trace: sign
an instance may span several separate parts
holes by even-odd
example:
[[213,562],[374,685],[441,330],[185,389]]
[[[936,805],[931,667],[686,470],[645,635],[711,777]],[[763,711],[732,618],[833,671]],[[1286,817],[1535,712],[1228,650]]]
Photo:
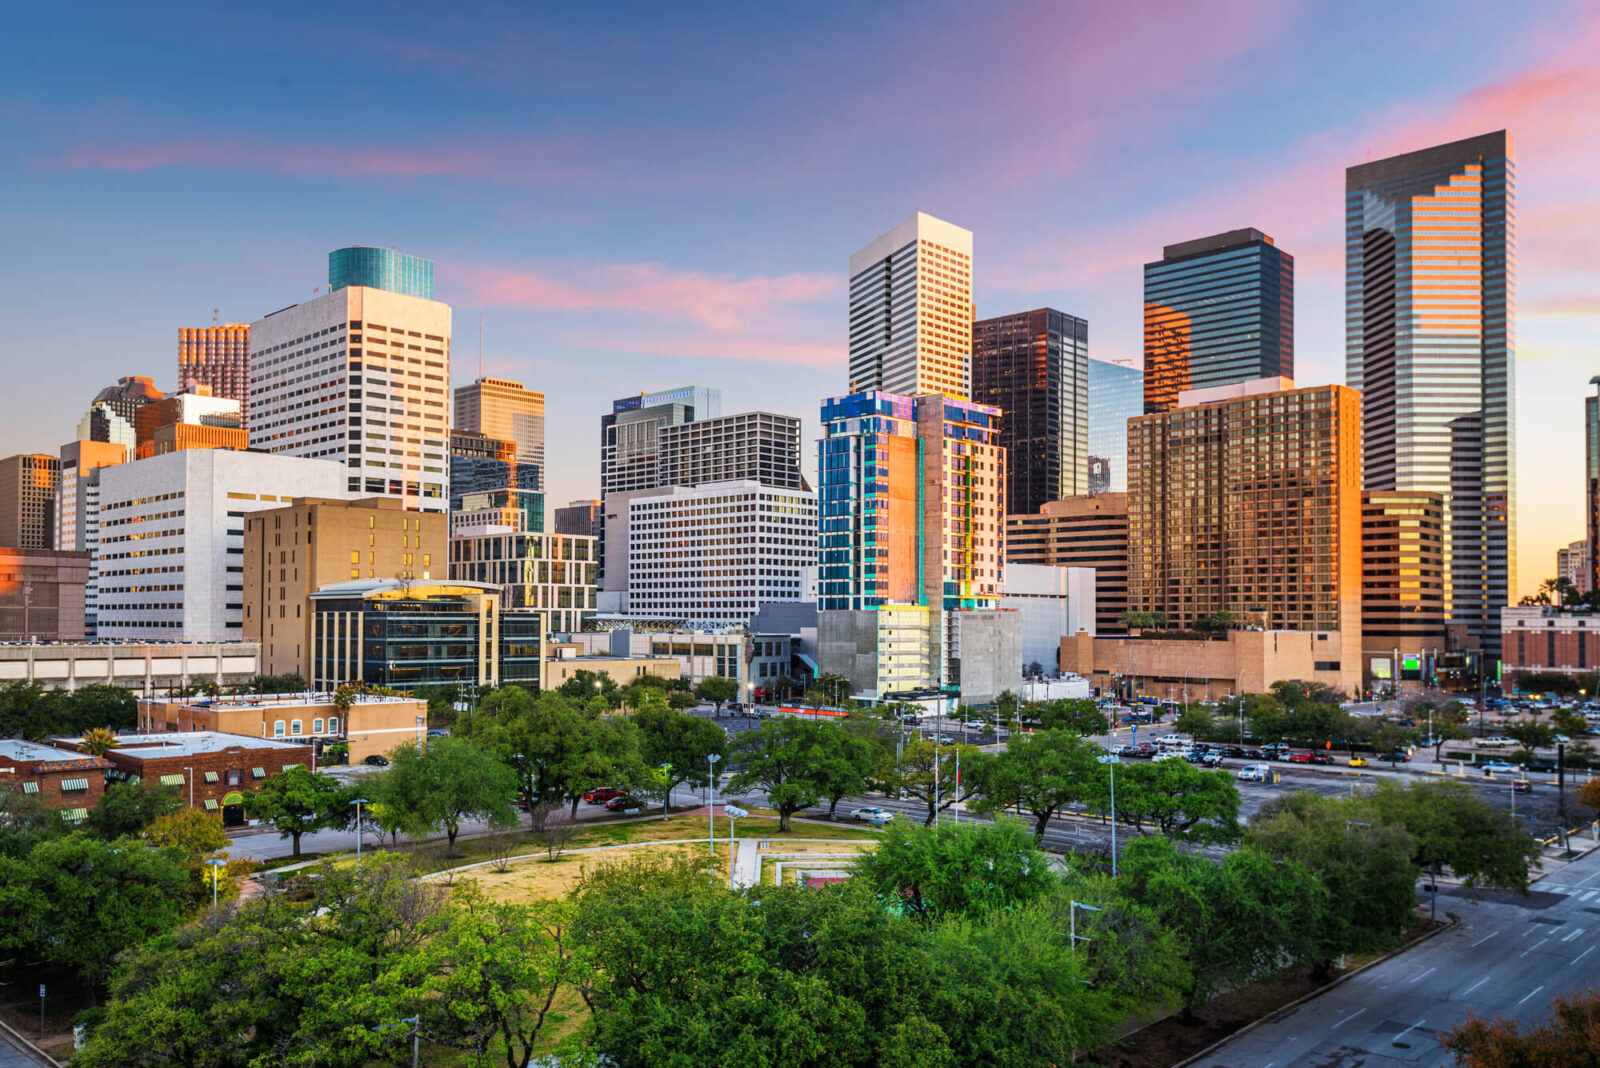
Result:
[[1370,673],[1374,679],[1387,680],[1391,678],[1391,659],[1387,657],[1371,657],[1370,662]]

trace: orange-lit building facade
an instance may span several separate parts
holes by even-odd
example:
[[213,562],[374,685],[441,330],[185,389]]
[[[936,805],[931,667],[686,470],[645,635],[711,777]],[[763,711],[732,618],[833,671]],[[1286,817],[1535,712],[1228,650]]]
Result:
[[1368,491],[1363,494],[1362,540],[1363,552],[1362,628],[1364,646],[1370,658],[1417,653],[1447,648],[1444,600],[1444,500],[1442,494],[1421,492]]
[[[542,473],[545,462],[545,395],[541,392],[529,390],[519,381],[485,376],[454,390],[454,431],[473,431],[493,439],[514,442],[516,455],[513,459],[532,464]],[[538,491],[540,485],[525,486]]]
[[214,396],[239,401],[242,410],[247,406],[249,380],[250,323],[229,323],[197,328],[179,328],[178,381],[179,390],[194,386],[207,386]]
[[0,546],[33,549],[50,549],[55,547],[55,506],[60,483],[60,462],[57,457],[44,454],[21,454],[0,459]]

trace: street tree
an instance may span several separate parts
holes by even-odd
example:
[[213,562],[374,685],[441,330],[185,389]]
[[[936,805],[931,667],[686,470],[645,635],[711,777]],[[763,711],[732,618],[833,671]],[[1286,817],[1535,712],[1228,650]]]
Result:
[[721,759],[726,756],[728,742],[726,733],[713,722],[673,710],[655,708],[636,713],[633,718],[639,741],[639,764],[653,770],[664,764],[670,765],[663,796],[664,814],[670,806],[670,794],[679,783],[687,783],[696,788],[704,788],[709,781],[707,757],[713,753]]
[[1023,708],[1022,703],[1014,692],[1008,689],[1002,691],[996,696],[993,709],[993,721],[999,725],[1013,731],[1018,728],[1021,713]]
[[1099,794],[1095,784],[1099,769],[1095,758],[1099,748],[1073,733],[1048,729],[1031,734],[1012,734],[1004,751],[973,770],[974,811],[998,812],[1013,808],[1025,809],[1033,818],[1034,839],[1041,841],[1050,819],[1074,804],[1089,800]]
[[65,832],[59,810],[52,807],[38,795],[25,793],[18,783],[0,783],[0,857],[25,857],[38,842],[60,838]]
[[1590,778],[1577,789],[1574,796],[1578,803],[1590,809],[1600,816],[1600,778]]
[[583,793],[625,777],[639,763],[637,731],[630,717],[605,715],[562,693],[532,694],[519,687],[505,687],[485,699],[470,731],[463,732],[513,770],[520,800],[531,810],[535,803],[569,804],[573,816]]
[[162,787],[149,781],[139,783],[122,781],[108,783],[100,801],[88,814],[87,828],[106,840],[137,835],[159,817],[176,812],[185,807],[181,793],[176,787]]
[[724,704],[738,698],[739,686],[737,680],[719,676],[711,676],[703,680],[695,689],[695,695],[700,701],[713,703],[719,715]]
[[422,752],[410,745],[400,746],[390,754],[391,763],[374,784],[375,800],[400,812],[403,825],[416,829],[443,829],[447,839],[447,856],[454,856],[456,841],[463,821],[482,818],[494,826],[505,827],[517,821],[511,804],[517,795],[516,777],[510,768],[468,738],[447,737],[436,740]]
[[896,902],[910,916],[927,922],[953,916],[979,918],[1050,893],[1058,882],[1046,855],[1020,820],[1002,815],[995,820],[917,827],[896,820],[888,826],[877,849],[861,853],[854,865],[856,876],[866,882],[882,900]]
[[929,740],[917,740],[903,747],[896,769],[890,774],[887,785],[894,796],[905,796],[920,802],[925,810],[924,825],[931,825],[939,814],[972,797],[975,784],[982,781],[988,756],[978,747],[962,743],[944,744]]
[[352,794],[336,780],[326,775],[314,773],[303,767],[292,767],[268,778],[255,791],[244,794],[244,808],[248,815],[273,827],[282,838],[292,838],[294,858],[301,856],[301,840],[304,834],[324,829],[348,826],[355,813],[347,803]]
[[1468,887],[1482,886],[1527,893],[1530,867],[1536,862],[1541,850],[1532,838],[1518,828],[1510,814],[1482,800],[1465,783],[1446,780],[1417,782],[1406,787],[1391,781],[1378,781],[1366,802],[1378,821],[1402,827],[1414,840],[1413,863],[1415,870],[1438,877],[1446,867]]
[[[1205,844],[1232,842],[1239,837],[1239,794],[1232,778],[1226,771],[1202,770],[1181,759],[1118,764],[1115,786],[1115,818],[1140,830],[1149,823],[1171,839]],[[1111,769],[1101,766],[1095,780],[1096,792],[1092,803],[1101,811],[1109,811],[1111,802]]]
[[848,761],[846,735],[837,725],[824,721],[800,717],[781,717],[764,721],[759,729],[740,733],[732,742],[731,762],[743,765],[729,783],[729,792],[736,793],[758,786],[766,793],[769,804],[778,812],[781,832],[790,832],[792,814],[819,802],[828,792],[830,774],[836,761]]
[[1554,744],[1554,736],[1556,732],[1551,726],[1529,719],[1517,722],[1506,728],[1505,734],[1516,741],[1525,749],[1530,750],[1548,747]]
[[1514,1019],[1499,1017],[1490,1020],[1474,1016],[1444,1035],[1442,1043],[1454,1056],[1456,1065],[1462,1068],[1511,1068],[1515,1066],[1559,1066],[1563,1068],[1600,1068],[1600,993],[1590,990],[1578,994],[1554,996],[1546,1021],[1523,1030]]
[[1042,728],[1049,730],[1070,732],[1083,736],[1106,734],[1111,728],[1110,720],[1099,708],[1096,702],[1090,699],[1079,698],[1050,701],[1036,706],[1035,714]]
[[600,697],[607,708],[615,709],[621,705],[620,688],[608,674],[579,670],[555,691],[561,695],[585,705],[596,696]]

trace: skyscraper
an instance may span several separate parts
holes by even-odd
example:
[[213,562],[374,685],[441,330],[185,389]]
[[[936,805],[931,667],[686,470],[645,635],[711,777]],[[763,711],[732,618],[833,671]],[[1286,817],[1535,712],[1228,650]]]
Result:
[[423,298],[362,286],[348,286],[310,301],[274,312],[252,325],[247,423],[251,449],[294,456],[332,460],[346,467],[350,494],[400,497],[412,508],[444,511],[448,506],[449,463],[448,444],[451,307]]
[[0,460],[0,546],[14,548],[51,549],[55,547],[55,511],[61,470],[59,457],[43,454],[20,454]]
[[121,444],[126,446],[131,457],[137,442],[136,419],[139,408],[162,399],[162,393],[155,388],[150,378],[135,376],[124,376],[115,384],[98,392],[77,428],[77,439]]
[[1273,377],[1294,377],[1293,258],[1276,247],[1271,237],[1256,229],[1242,229],[1164,247],[1163,258],[1144,266],[1145,339],[1144,344],[1144,411],[1159,412],[1176,407],[1178,392]]
[[1490,660],[1500,654],[1500,613],[1516,587],[1514,404],[1514,170],[1512,138],[1501,131],[1348,168],[1346,174],[1346,272],[1347,382],[1363,394],[1364,482],[1367,490],[1411,490],[1443,493],[1446,512],[1446,614],[1448,622],[1465,624]]
[[[496,439],[514,441],[519,461],[535,466],[542,476],[545,469],[545,396],[542,392],[527,390],[522,383],[502,378],[486,377],[454,390],[454,430],[475,431]],[[542,489],[542,484],[526,488]]]
[[[1125,493],[1127,488],[1127,420],[1143,413],[1144,374],[1142,370],[1121,363],[1090,359],[1088,363],[1088,451],[1086,492],[1090,494]],[[1020,510],[1013,507],[1008,509],[1014,513]]]
[[97,619],[100,529],[100,473],[103,468],[120,465],[132,458],[133,450],[123,444],[79,439],[64,445],[60,449],[61,482],[56,505],[56,549],[87,552],[89,556],[89,570],[85,593],[86,630],[89,637],[95,636]]
[[[1587,537],[1587,549],[1588,591],[1600,590],[1600,388],[1597,388],[1595,396],[1585,397],[1585,506]],[[1590,385],[1600,386],[1600,375],[1590,379]]]
[[177,384],[179,392],[193,386],[208,386],[213,396],[238,401],[242,410],[247,399],[250,348],[249,323],[230,323],[196,328],[180,328]]
[[769,487],[799,490],[807,488],[800,466],[801,422],[798,418],[769,412],[751,412],[662,426],[658,432],[659,454],[659,485],[689,487],[715,482],[752,480]]
[[971,232],[920,212],[850,256],[849,338],[851,394],[878,391],[907,396],[934,392],[962,399],[970,396],[970,363],[973,317]]
[[1048,307],[975,322],[973,329],[971,368],[973,400],[1001,410],[1000,441],[1008,453],[1006,509],[1015,512],[1035,512],[1046,502],[1085,493],[1088,471],[1088,322]]
[[379,289],[432,301],[434,294],[433,282],[434,266],[433,261],[383,248],[352,246],[329,252],[329,292],[348,287],[363,287]]

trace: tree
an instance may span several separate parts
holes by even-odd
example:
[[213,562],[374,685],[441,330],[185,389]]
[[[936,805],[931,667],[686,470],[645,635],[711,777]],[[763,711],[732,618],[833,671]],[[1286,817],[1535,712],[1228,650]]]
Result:
[[304,834],[327,828],[347,826],[355,814],[348,803],[352,795],[337,781],[328,776],[311,772],[303,767],[294,767],[268,778],[253,792],[244,794],[245,813],[269,824],[283,837],[293,838],[293,857],[301,856],[301,839]]
[[1594,811],[1600,816],[1600,778],[1591,778],[1575,791],[1575,797],[1578,803]]
[[900,821],[891,822],[876,850],[861,853],[854,865],[856,876],[864,880],[882,900],[896,903],[911,917],[926,921],[957,915],[976,919],[1044,895],[1056,886],[1056,878],[1044,853],[1020,820],[1002,816],[991,822],[915,827]]
[[559,687],[556,692],[570,699],[586,703],[598,696],[608,708],[614,709],[620,707],[621,699],[619,686],[608,674],[579,670]]
[[1034,838],[1041,842],[1050,819],[1073,804],[1089,800],[1098,793],[1094,783],[1099,771],[1094,757],[1099,749],[1071,732],[1046,730],[1031,734],[1013,734],[1004,752],[974,770],[973,785],[976,797],[972,806],[976,811],[999,812],[1014,807],[1024,809],[1034,817]]
[[1216,731],[1216,722],[1211,714],[1202,707],[1192,705],[1185,708],[1174,720],[1174,729],[1198,741],[1207,741],[1212,739]]
[[65,832],[59,811],[51,807],[39,795],[27,794],[15,783],[0,784],[0,857],[24,857],[40,842],[61,837]]
[[[223,884],[222,875],[236,879],[258,866],[249,860],[228,861],[226,856],[229,840],[218,819],[203,811],[184,807],[156,819],[144,829],[141,838],[155,848],[167,851],[189,875],[191,900],[198,901],[210,898],[210,881],[217,880],[219,897],[232,896],[236,888],[233,882]],[[215,871],[210,860],[225,860],[221,873]]]
[[[1205,771],[1179,759],[1142,763],[1124,763],[1117,766],[1115,796],[1115,818],[1138,829],[1151,822],[1168,838],[1206,844],[1229,842],[1238,839],[1239,794],[1231,776],[1225,771]],[[1110,768],[1105,768],[1097,779],[1097,794],[1094,803],[1102,812],[1110,809]]]
[[1505,734],[1519,743],[1525,749],[1545,748],[1554,744],[1555,731],[1552,727],[1530,719],[1517,722],[1505,729]]
[[108,783],[100,801],[88,814],[87,828],[106,840],[137,835],[158,818],[184,808],[183,796],[177,788],[125,781]]
[[1511,1068],[1515,1066],[1558,1066],[1562,1068],[1600,1068],[1600,995],[1592,990],[1570,996],[1556,995],[1552,1000],[1547,1022],[1522,1031],[1515,1020],[1502,1018],[1487,1020],[1475,1016],[1449,1031],[1442,1043],[1455,1057],[1455,1063],[1466,1068]]
[[671,792],[680,783],[688,783],[695,787],[703,787],[709,782],[707,756],[715,753],[721,759],[726,756],[727,736],[723,729],[710,721],[668,709],[652,709],[636,713],[632,720],[638,731],[640,764],[650,769],[665,764],[671,765],[663,797],[665,815],[670,803]]
[[505,687],[486,698],[469,729],[457,733],[476,741],[514,771],[521,802],[531,808],[537,802],[569,803],[574,816],[582,793],[626,777],[639,763],[636,726],[628,717],[608,716],[559,693],[532,694],[519,687]]
[[1008,689],[1002,691],[997,695],[994,703],[993,716],[994,721],[1013,731],[1019,726],[1022,703],[1014,692]]
[[1119,617],[1119,623],[1130,630],[1157,629],[1165,627],[1166,623],[1166,614],[1162,612],[1157,612],[1137,610],[1131,610],[1123,612]]
[[[959,743],[943,744],[926,740],[919,740],[904,746],[896,770],[890,775],[889,786],[896,795],[906,795],[923,803],[926,809],[924,824],[931,826],[938,814],[971,797],[976,784],[982,781],[984,773],[982,766],[988,758],[978,747]],[[966,767],[958,767],[964,760]]]
[[378,777],[382,782],[374,785],[375,799],[394,810],[401,824],[411,830],[442,828],[447,836],[447,856],[455,856],[455,844],[463,821],[479,817],[496,826],[507,826],[517,821],[511,805],[518,792],[514,771],[467,738],[447,737],[436,740],[420,754],[412,745],[401,745],[390,754],[390,766]]
[[737,680],[713,675],[703,680],[695,689],[695,696],[701,701],[713,703],[719,715],[725,702],[737,700],[739,687]]
[[836,724],[797,716],[765,720],[757,730],[741,732],[733,741],[731,759],[742,766],[729,783],[729,793],[737,793],[759,785],[767,795],[768,802],[779,814],[780,832],[791,831],[791,817],[797,811],[815,804],[826,794],[835,761],[849,761],[845,734]]
[[824,756],[818,769],[818,780],[821,794],[829,803],[828,818],[834,818],[839,801],[845,797],[863,792],[867,779],[878,765],[878,754],[873,745],[857,733],[845,730],[838,746],[830,749]]
[[91,727],[83,733],[79,747],[79,751],[92,756],[100,756],[117,744],[117,738],[114,732],[104,727]]
[[1541,847],[1518,828],[1509,814],[1481,800],[1466,784],[1453,781],[1431,781],[1402,786],[1388,780],[1377,783],[1367,802],[1378,821],[1403,827],[1414,840],[1413,865],[1416,870],[1438,876],[1446,866],[1467,886],[1484,886],[1526,893],[1530,866],[1537,860]]
[[8,918],[0,927],[0,948],[38,954],[52,963],[79,971],[91,989],[108,971],[116,954],[176,924],[186,889],[186,875],[172,855],[131,838],[107,842],[80,832],[37,844],[25,858],[0,858],[0,914]]
[[98,727],[114,732],[134,729],[137,724],[137,700],[131,691],[121,686],[99,683],[81,687],[59,697],[62,720],[52,729],[58,734],[81,734],[92,728]]
[[1096,702],[1090,699],[1062,699],[1046,703],[1038,707],[1037,718],[1043,728],[1049,730],[1066,731],[1085,736],[1105,734],[1112,728],[1107,716],[1101,712]]

